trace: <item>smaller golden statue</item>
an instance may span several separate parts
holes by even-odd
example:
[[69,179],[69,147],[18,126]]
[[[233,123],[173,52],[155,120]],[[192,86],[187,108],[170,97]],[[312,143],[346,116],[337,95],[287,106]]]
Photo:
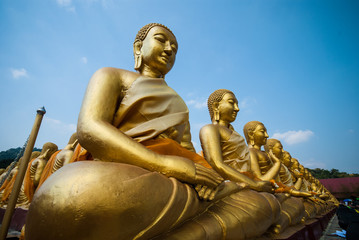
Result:
[[276,139],[268,139],[266,144],[265,145],[265,150],[269,155],[271,150],[276,158],[277,157],[282,162],[279,173],[279,182],[281,183],[282,187],[282,192],[284,192],[288,193],[293,196],[300,197],[310,197],[313,195],[309,192],[305,192],[297,190],[293,182],[292,175],[287,167],[284,162],[285,162],[290,166],[291,161],[289,153],[285,154],[284,153],[283,147],[280,141]]
[[305,213],[303,202],[301,198],[291,197],[287,194],[294,190],[281,183],[279,173],[282,166],[281,160],[273,153],[282,151],[278,149],[270,149],[266,152],[261,150],[262,146],[266,145],[268,136],[267,131],[263,123],[256,121],[252,121],[245,124],[244,129],[245,138],[249,144],[249,149],[251,156],[251,164],[253,173],[260,179],[265,180],[271,180],[276,188],[276,197],[281,204],[282,210],[281,215],[279,220],[273,228],[272,231],[277,234],[283,231],[290,225],[294,225],[302,221]]
[[41,177],[39,181],[38,188],[44,183],[47,178],[48,178],[55,172],[62,167],[70,162],[74,154],[74,150],[78,144],[77,135],[75,132],[70,138],[68,143],[65,147],[65,148],[54,153],[49,160],[46,165],[42,173]]
[[58,149],[57,145],[50,142],[46,142],[43,146],[41,153],[38,157],[33,159],[29,162],[28,166],[19,194],[17,201],[17,206],[28,207],[32,200],[35,191],[38,186],[40,179],[47,162],[50,158]]
[[[1,205],[4,207],[6,207],[8,201],[10,196],[10,194],[14,185],[18,171],[18,168],[20,164],[23,160],[22,156],[11,171],[8,177],[3,184],[0,189],[1,193],[0,191]],[[35,151],[31,153],[30,159],[34,159],[41,155],[39,151]],[[11,165],[7,166],[10,167],[10,166]]]

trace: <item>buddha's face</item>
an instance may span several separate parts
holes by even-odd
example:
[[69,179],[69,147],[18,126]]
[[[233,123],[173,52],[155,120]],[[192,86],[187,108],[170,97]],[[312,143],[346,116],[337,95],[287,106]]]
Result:
[[279,142],[277,142],[273,145],[272,150],[273,153],[277,158],[281,159],[283,155],[283,147],[281,143]]
[[143,41],[141,49],[142,60],[142,64],[147,65],[151,71],[160,73],[163,76],[169,72],[173,66],[175,61],[177,50],[178,45],[175,36],[165,28],[158,26],[154,26],[156,27],[151,28],[146,37]]
[[283,159],[282,157],[283,161],[283,164],[288,167],[288,168],[292,166],[293,163],[291,157],[289,153],[285,152],[283,154]]
[[302,173],[304,176],[304,167],[301,165],[299,165],[299,169],[300,173]]
[[299,169],[299,163],[297,159],[292,158],[292,163],[293,161],[292,168],[295,169]]
[[253,133],[253,138],[254,144],[259,145],[261,146],[266,144],[267,138],[269,137],[267,133],[267,131],[263,124],[258,124],[256,127],[256,128]]
[[238,105],[238,101],[234,95],[235,94],[230,93],[226,93],[221,100],[218,105],[219,116],[219,120],[229,123],[233,122],[236,118],[237,114],[239,110]]

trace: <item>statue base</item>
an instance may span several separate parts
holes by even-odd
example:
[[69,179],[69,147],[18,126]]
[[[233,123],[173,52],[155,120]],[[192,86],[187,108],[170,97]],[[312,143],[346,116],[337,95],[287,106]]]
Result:
[[319,240],[326,228],[331,218],[332,218],[336,211],[336,209],[334,209],[321,216],[317,216],[316,218],[307,220],[304,224],[300,224],[293,226],[289,227],[282,233],[276,236],[271,236],[273,237],[268,239],[285,240]]
[[[269,240],[273,239],[280,240],[316,240],[320,239],[330,220],[334,215],[337,209],[333,209],[327,213],[310,220],[306,221],[305,224],[300,224],[293,226],[288,227],[284,232],[278,235],[272,236],[267,236],[265,235],[254,239],[257,240]],[[25,223],[28,210],[21,208],[16,208],[13,215],[11,220],[10,229],[20,232],[22,228]],[[2,221],[3,217],[5,213],[5,209],[0,208],[0,220]],[[16,236],[10,239],[18,239]]]

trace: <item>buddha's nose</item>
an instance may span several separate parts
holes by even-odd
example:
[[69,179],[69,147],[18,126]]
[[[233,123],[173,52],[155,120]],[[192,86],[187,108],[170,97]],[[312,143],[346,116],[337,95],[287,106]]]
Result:
[[171,46],[169,42],[166,42],[165,46],[164,51],[168,56],[171,56],[173,51]]
[[238,112],[240,110],[238,106],[238,104],[234,104],[234,111]]

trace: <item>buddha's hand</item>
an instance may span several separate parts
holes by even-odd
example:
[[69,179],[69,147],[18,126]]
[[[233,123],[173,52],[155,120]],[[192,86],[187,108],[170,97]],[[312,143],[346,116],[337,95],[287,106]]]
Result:
[[197,192],[200,199],[212,201],[215,197],[217,192],[220,190],[218,186],[223,180],[224,179],[214,171],[203,166],[195,163],[195,167],[196,171],[195,177],[196,183],[197,183],[195,188]]
[[269,155],[272,161],[276,162],[280,162],[280,161],[273,153],[271,149],[269,152]]
[[199,164],[195,163],[195,168],[196,174],[195,172],[196,183],[199,184],[214,188],[218,186],[223,180],[223,178],[216,172],[212,169],[207,168]]
[[255,186],[251,186],[252,189],[260,192],[266,192],[273,193],[275,189],[273,187],[270,181],[256,181],[254,185]]
[[204,166],[197,164],[190,160],[186,158],[176,156],[162,155],[163,159],[162,164],[158,170],[156,170],[169,177],[173,177],[183,182],[189,183],[195,185],[200,185],[205,186],[210,189],[215,189],[223,180],[214,170],[206,168]]

